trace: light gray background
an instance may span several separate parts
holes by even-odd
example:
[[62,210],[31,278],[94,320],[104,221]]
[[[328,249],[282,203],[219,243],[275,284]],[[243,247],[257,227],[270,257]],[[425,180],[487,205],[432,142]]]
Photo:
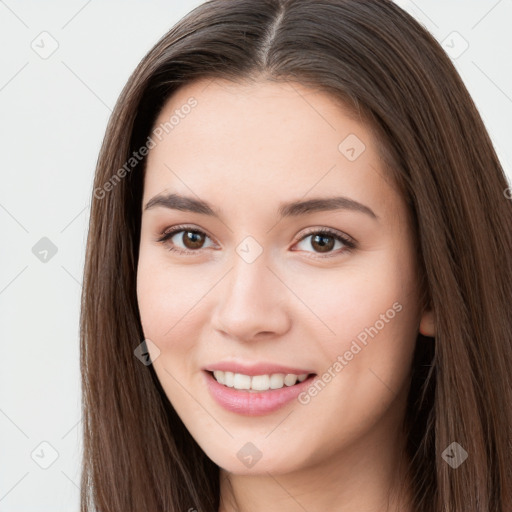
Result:
[[[45,2],[0,0],[0,132],[1,150],[0,227],[2,236],[0,258],[0,512],[79,510],[79,485],[81,446],[81,426],[78,321],[81,281],[94,167],[109,115],[125,82],[142,57],[169,28],[201,1],[116,1],[82,0]],[[408,1],[397,2],[417,18],[446,48],[471,93],[489,131],[510,180],[512,173],[511,119],[512,115],[512,0]],[[58,249],[43,262],[32,252],[35,245],[46,236]],[[57,43],[56,52],[47,55]]]

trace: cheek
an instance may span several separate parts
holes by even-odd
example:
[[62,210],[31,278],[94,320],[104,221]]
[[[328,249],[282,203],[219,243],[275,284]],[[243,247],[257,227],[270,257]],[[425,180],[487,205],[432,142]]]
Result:
[[[197,372],[198,362],[195,355],[200,328],[197,315],[201,310],[201,298],[205,293],[205,284],[198,283],[191,266],[184,272],[177,272],[158,256],[150,258],[147,254],[142,253],[139,259],[137,274],[137,298],[142,327],[145,339],[151,340],[158,348],[158,356],[152,359],[153,368],[169,400],[177,407],[186,398],[179,383],[184,381],[191,375]],[[186,402],[180,407],[187,407]]]
[[[356,382],[362,385],[360,391],[366,388],[370,391],[374,385],[384,388],[379,381],[378,376],[392,388],[400,388],[408,374],[417,335],[418,312],[417,308],[413,261],[407,257],[408,252],[388,251],[383,250],[369,253],[350,263],[328,271],[311,270],[309,274],[304,272],[295,279],[296,291],[316,316],[301,324],[302,329],[309,330],[308,338],[317,340],[317,347],[321,349],[326,368],[337,374],[343,373],[351,386]],[[337,368],[333,367],[338,360]]]
[[[417,333],[417,313],[415,303],[410,300],[413,282],[407,268],[399,260],[381,260],[381,264],[367,265],[364,272],[355,268],[338,272],[338,276],[317,282],[318,286],[310,289],[308,304],[336,334],[316,335],[317,347],[322,351],[323,369],[317,378],[319,382],[311,386],[301,400],[314,424],[312,428],[322,430],[329,421],[338,425],[338,433],[342,437],[357,436],[359,432],[376,424],[387,415],[398,397],[405,397],[402,393],[407,385]],[[343,425],[339,425],[340,414],[344,418]],[[309,323],[318,326],[318,320]],[[308,325],[302,324],[302,328],[309,329]],[[304,277],[304,287],[307,281]]]
[[183,273],[172,272],[161,263],[158,259],[142,253],[139,261],[137,273],[137,298],[144,335],[156,342],[161,350],[165,349],[166,340],[174,337],[174,332],[180,325],[180,320],[191,306],[189,304],[193,298],[193,282],[189,287]]
[[215,269],[204,270],[199,273],[196,265],[171,265],[166,259],[165,255],[156,254],[151,249],[146,252],[142,251],[139,260],[137,274],[137,297],[142,326],[145,337],[155,342],[163,353],[185,352],[196,346],[206,322],[209,317],[205,309],[208,305],[209,295],[222,275]]
[[[412,313],[414,285],[412,269],[402,259],[392,258],[382,250],[365,256],[333,269],[306,269],[300,272],[291,271],[287,281],[294,283],[294,290],[311,312],[313,312],[325,327],[321,333],[327,333],[326,340],[331,339],[335,342],[355,337],[361,332],[373,325],[381,319],[381,315],[385,315],[384,322],[387,327],[389,318],[396,325],[395,318],[399,320],[407,316],[403,311]],[[382,329],[383,325],[380,321],[377,326]],[[402,310],[398,315],[397,308]]]

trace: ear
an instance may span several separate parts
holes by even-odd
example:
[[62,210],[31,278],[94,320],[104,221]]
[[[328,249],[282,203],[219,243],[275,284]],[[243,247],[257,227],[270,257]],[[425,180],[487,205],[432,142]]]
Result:
[[422,314],[419,327],[419,331],[422,335],[430,337],[435,337],[435,329],[434,314],[433,310],[425,310]]

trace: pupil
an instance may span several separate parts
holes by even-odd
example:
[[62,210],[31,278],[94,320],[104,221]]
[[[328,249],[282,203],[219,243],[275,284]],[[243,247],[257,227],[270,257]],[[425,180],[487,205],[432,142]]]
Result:
[[[314,235],[312,242],[312,246],[315,242],[320,244],[320,251],[318,252],[327,252],[331,249],[332,249],[334,245],[334,241],[333,237],[324,235]],[[330,239],[330,243],[325,241]]]
[[186,246],[193,249],[195,248],[199,248],[202,244],[203,240],[201,239],[203,238],[201,234],[196,232],[190,231],[186,231],[187,234],[184,241]]

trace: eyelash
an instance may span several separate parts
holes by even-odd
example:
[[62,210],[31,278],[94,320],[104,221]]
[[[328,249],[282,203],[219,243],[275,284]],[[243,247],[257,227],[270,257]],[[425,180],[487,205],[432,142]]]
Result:
[[[313,253],[319,255],[313,257],[322,259],[331,257],[354,250],[357,247],[355,241],[350,237],[330,228],[313,228],[306,232],[296,243],[299,243],[309,236],[318,234],[331,236],[345,245],[343,249],[334,252],[330,252],[323,255],[319,253]],[[156,241],[167,246],[167,242],[175,235],[180,232],[192,232],[204,235],[209,238],[208,234],[201,230],[189,225],[180,225],[168,230],[164,231],[159,239]],[[169,251],[184,255],[195,255],[203,249],[193,250],[176,249],[178,248],[172,246],[171,247],[167,247]]]

